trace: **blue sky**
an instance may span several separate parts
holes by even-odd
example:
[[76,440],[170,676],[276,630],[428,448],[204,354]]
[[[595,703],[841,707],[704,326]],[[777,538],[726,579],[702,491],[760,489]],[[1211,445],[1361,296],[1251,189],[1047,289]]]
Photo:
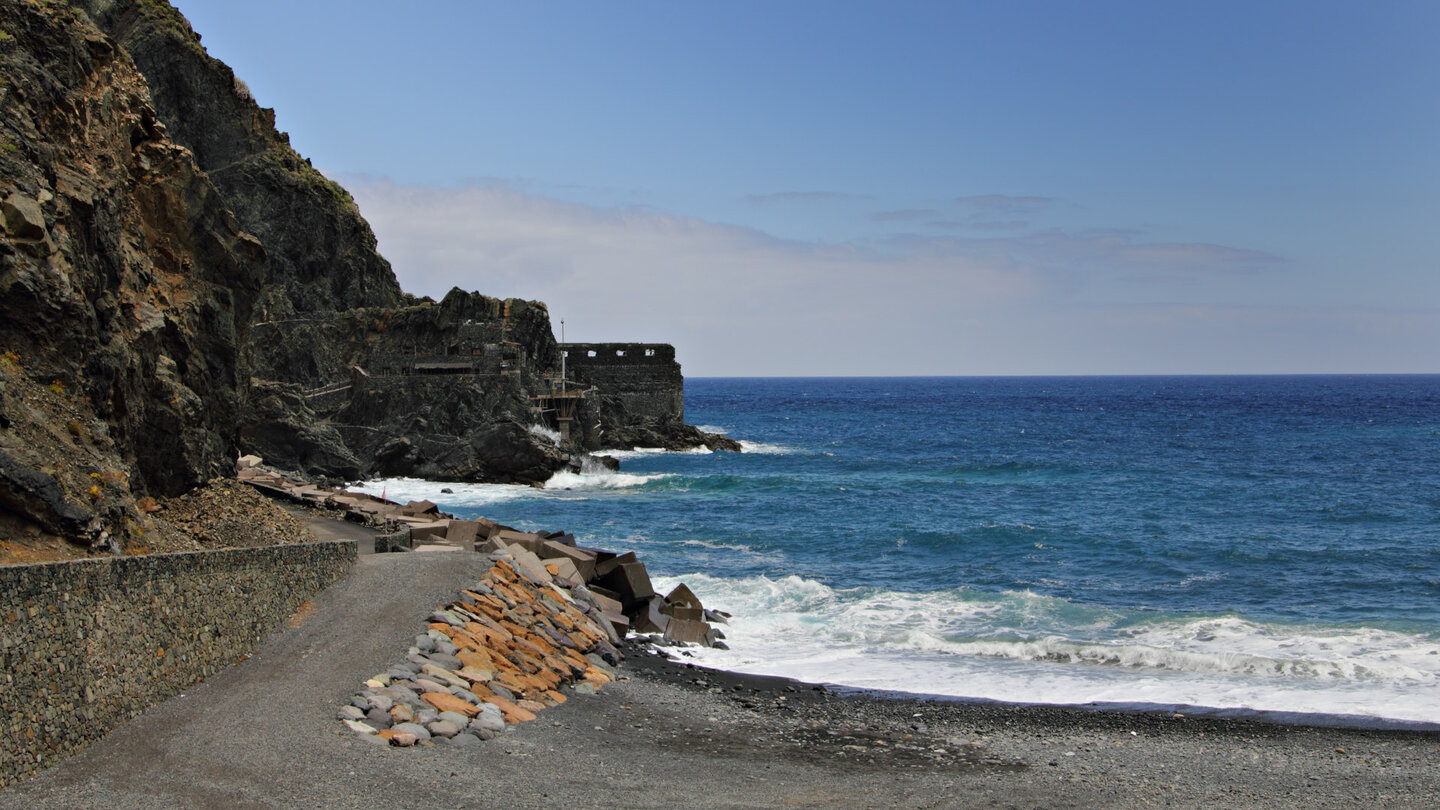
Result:
[[1440,5],[1432,2],[1003,2],[447,3],[299,2],[180,0],[211,54],[229,63],[306,157],[353,192],[406,290],[438,297],[452,286],[546,301],[572,340],[672,341],[689,375],[1440,372],[1440,48]]

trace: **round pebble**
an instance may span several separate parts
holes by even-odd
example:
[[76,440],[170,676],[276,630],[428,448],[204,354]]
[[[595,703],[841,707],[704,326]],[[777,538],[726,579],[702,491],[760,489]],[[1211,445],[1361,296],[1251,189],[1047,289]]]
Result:
[[440,713],[439,720],[455,723],[457,727],[463,729],[469,724],[470,718],[460,713],[452,711],[445,711]]
[[406,733],[414,736],[418,739],[429,739],[431,735],[429,731],[421,724],[413,722],[396,724],[392,729],[398,733]]
[[505,724],[502,715],[494,715],[483,712],[472,720],[467,728],[472,731],[477,730],[481,730],[496,733],[503,731]]
[[462,727],[448,720],[436,720],[425,726],[433,737],[449,738],[453,737],[460,732]]

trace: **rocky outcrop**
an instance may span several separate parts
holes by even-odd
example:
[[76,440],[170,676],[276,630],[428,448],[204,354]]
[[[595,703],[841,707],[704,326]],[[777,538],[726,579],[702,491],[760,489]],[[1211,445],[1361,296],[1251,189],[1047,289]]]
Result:
[[137,498],[176,495],[231,471],[238,453],[256,451],[276,466],[313,476],[350,479],[378,473],[482,481],[536,483],[570,463],[578,450],[634,444],[673,447],[712,443],[674,416],[637,415],[636,404],[651,393],[602,383],[581,410],[597,429],[558,447],[549,395],[561,360],[544,304],[453,290],[440,301],[404,295],[351,197],[300,157],[228,67],[207,55],[198,36],[174,8],[159,0],[0,1],[0,401],[0,528],[7,537],[59,536],[114,551],[154,530]]
[[4,503],[9,531],[55,533],[116,549],[148,522],[134,506],[136,496],[177,494],[234,468],[235,432],[250,375],[245,353],[253,307],[261,288],[266,255],[257,239],[244,232],[189,151],[172,140],[149,100],[145,81],[128,56],[83,17],[62,4],[0,1],[0,9],[0,285],[0,358]]
[[321,174],[291,148],[287,135],[276,130],[274,110],[260,107],[228,66],[208,55],[187,20],[167,3],[126,0],[77,0],[73,4],[83,9],[133,60],[148,81],[153,106],[175,141],[191,150],[197,165],[207,173],[242,227],[266,245],[267,258],[263,267],[265,286],[256,311],[257,321],[272,321],[361,307],[398,305],[401,289],[388,263],[376,252],[376,239],[347,191]]

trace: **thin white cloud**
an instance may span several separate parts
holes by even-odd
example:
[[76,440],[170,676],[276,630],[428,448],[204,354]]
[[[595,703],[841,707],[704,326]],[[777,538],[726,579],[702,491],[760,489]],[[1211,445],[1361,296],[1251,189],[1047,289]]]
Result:
[[[758,374],[1092,373],[1246,369],[1263,358],[1264,318],[1234,322],[1225,304],[1244,301],[1270,272],[1288,265],[1264,252],[1204,243],[1151,243],[1134,231],[1049,232],[967,239],[904,234],[878,243],[814,243],[781,239],[754,229],[635,208],[604,208],[559,201],[504,185],[439,188],[397,185],[373,178],[341,178],[356,198],[407,291],[439,297],[453,286],[497,296],[544,300],[555,319],[566,318],[570,339],[675,342],[688,374]],[[1437,329],[1417,320],[1407,326],[1420,343]],[[1302,323],[1294,332],[1315,331]]]

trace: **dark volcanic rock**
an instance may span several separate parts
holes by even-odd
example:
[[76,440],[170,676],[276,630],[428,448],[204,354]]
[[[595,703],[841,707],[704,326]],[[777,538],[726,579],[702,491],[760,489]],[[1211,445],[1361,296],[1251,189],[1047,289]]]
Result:
[[240,424],[240,441],[248,451],[262,456],[273,468],[304,472],[321,477],[351,481],[361,478],[367,469],[350,451],[333,426],[316,416],[298,385],[256,381],[250,392],[250,407]]
[[257,320],[274,320],[369,306],[394,306],[400,302],[401,291],[389,264],[376,251],[376,239],[347,191],[318,172],[289,146],[288,136],[275,130],[274,110],[260,107],[229,67],[207,54],[185,17],[164,3],[123,0],[85,0],[77,2],[131,57],[149,82],[154,108],[176,142],[190,149],[198,166],[207,172],[240,225],[266,245],[265,289],[257,311]]
[[[378,472],[453,479],[536,483],[565,467],[574,452],[606,446],[718,447],[725,442],[683,425],[683,383],[669,346],[611,344],[596,357],[584,402],[554,397],[561,359],[544,303],[452,291],[439,301],[403,294],[351,197],[300,157],[229,68],[208,56],[183,16],[159,0],[73,0],[69,3],[0,1],[0,360],[0,532],[116,548],[156,529],[136,499],[177,495],[232,470],[236,455],[254,450],[276,466],[319,477],[351,479]],[[571,432],[563,450],[551,437],[558,426]]]
[[[128,536],[127,521],[144,526],[133,508],[135,494],[175,494],[233,469],[236,428],[250,374],[243,351],[266,257],[257,240],[243,231],[189,151],[173,142],[149,101],[145,81],[126,54],[68,6],[0,1],[0,26],[10,38],[0,48],[0,177],[4,178],[0,241],[0,338],[9,386],[3,404],[7,426],[0,440],[12,470],[26,468],[52,480],[53,487],[22,475],[5,501],[13,517],[86,541]],[[31,509],[35,501],[21,492],[44,493],[45,508]],[[102,527],[75,537],[75,524],[96,525]]]

